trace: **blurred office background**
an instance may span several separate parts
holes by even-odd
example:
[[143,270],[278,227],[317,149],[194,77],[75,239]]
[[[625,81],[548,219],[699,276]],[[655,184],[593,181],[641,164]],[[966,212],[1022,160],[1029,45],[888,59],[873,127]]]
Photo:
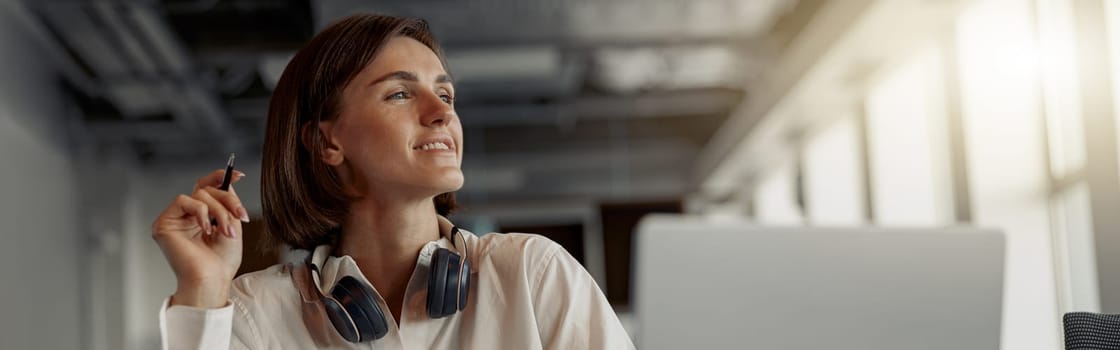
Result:
[[[268,97],[288,58],[318,30],[343,15],[367,11],[426,18],[443,44],[460,93],[457,108],[464,126],[466,184],[458,196],[465,209],[453,218],[475,232],[506,231],[540,232],[562,244],[588,268],[629,327],[632,229],[639,218],[653,212],[687,213],[714,219],[743,219],[765,225],[932,227],[970,225],[1003,229],[1007,236],[1002,349],[1060,349],[1062,313],[1076,310],[1120,313],[1120,164],[1117,136],[1120,113],[1120,2],[1104,0],[490,0],[468,1],[428,0],[236,0],[36,1],[0,0],[0,231],[5,239],[0,249],[0,349],[150,349],[158,346],[157,308],[175,287],[175,279],[150,235],[150,223],[177,193],[189,192],[195,177],[222,166],[229,152],[237,152],[238,167],[249,175],[237,189],[254,217],[259,218],[259,160]],[[246,271],[267,266],[279,258],[254,249],[246,252]],[[259,226],[249,225],[247,238],[259,236]]]

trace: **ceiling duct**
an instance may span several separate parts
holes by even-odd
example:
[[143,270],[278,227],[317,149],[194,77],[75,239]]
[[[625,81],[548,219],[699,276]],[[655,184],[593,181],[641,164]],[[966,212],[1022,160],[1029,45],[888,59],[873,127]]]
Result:
[[457,82],[468,82],[474,80],[508,80],[553,78],[561,72],[561,59],[559,51],[552,47],[538,46],[540,47],[511,47],[488,49],[462,50],[451,51],[447,53],[447,63],[454,74]]
[[[75,93],[93,94],[90,98],[107,100],[124,120],[161,119],[169,114],[187,134],[228,135],[230,124],[214,93],[198,78],[187,53],[157,10],[149,5],[140,3],[91,2],[87,3],[45,3],[36,8],[38,16],[58,42],[48,44],[66,51],[77,66],[85,67],[85,77],[68,76],[68,80],[88,79],[96,88]],[[114,132],[100,135],[104,139],[117,142],[124,132]],[[232,141],[222,141],[224,148],[236,149]],[[127,128],[127,124],[110,127],[117,131]],[[137,135],[136,138],[151,138],[152,135]],[[92,131],[107,129],[90,127]]]
[[349,14],[371,12],[424,18],[428,20],[434,33],[447,46],[475,46],[553,43],[581,44],[595,42],[629,43],[671,40],[685,42],[714,37],[722,37],[743,39],[765,35],[780,16],[795,8],[796,0],[609,0],[482,0],[467,2],[448,2],[449,6],[433,6],[432,1],[401,1],[334,0],[313,2],[316,28],[321,28],[334,21]]
[[592,73],[589,83],[598,89],[614,93],[629,94],[640,91],[706,88],[738,88],[744,85],[744,60],[745,54],[727,46],[705,45],[707,46],[681,46],[662,48],[608,48],[597,50],[592,57]]

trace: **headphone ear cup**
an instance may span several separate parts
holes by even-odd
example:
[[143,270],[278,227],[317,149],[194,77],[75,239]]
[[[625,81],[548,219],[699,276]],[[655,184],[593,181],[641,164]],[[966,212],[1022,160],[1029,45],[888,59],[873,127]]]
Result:
[[460,272],[459,268],[461,258],[458,254],[452,253],[448,255],[447,264],[447,272],[444,302],[440,311],[443,316],[448,316],[454,314],[457,310],[458,299],[459,295]]
[[427,313],[430,318],[440,318],[444,316],[442,309],[445,302],[445,287],[447,283],[447,261],[450,251],[444,248],[438,248],[433,256],[429,271],[429,278],[427,304]]
[[360,338],[358,331],[354,322],[349,315],[338,302],[331,297],[323,297],[322,300],[328,318],[336,331],[345,339],[350,342],[355,343],[359,342]]
[[332,290],[332,296],[346,309],[358,331],[359,336],[359,342],[380,339],[388,333],[388,325],[383,313],[378,305],[374,296],[375,292],[369,287],[351,276],[344,276]]

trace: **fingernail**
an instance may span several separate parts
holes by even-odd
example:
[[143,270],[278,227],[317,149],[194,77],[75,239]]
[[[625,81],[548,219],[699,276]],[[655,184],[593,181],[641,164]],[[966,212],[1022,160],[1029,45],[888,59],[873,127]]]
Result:
[[238,211],[240,215],[239,220],[245,223],[249,223],[250,221],[247,211],[244,207],[242,207],[238,209]]
[[240,178],[246,176],[246,174],[240,171],[235,170],[234,173],[234,175]]
[[236,231],[234,225],[231,224],[227,226],[228,234],[229,237],[232,238],[236,238]]

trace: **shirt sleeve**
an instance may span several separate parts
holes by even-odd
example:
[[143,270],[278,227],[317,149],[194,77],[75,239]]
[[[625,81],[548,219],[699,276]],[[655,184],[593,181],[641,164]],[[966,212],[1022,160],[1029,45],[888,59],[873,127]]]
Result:
[[170,296],[164,300],[159,316],[162,350],[208,349],[229,349],[231,344],[231,338],[233,318],[233,305],[228,301],[225,307],[213,309],[198,308],[180,305],[169,306]]
[[557,244],[553,243],[544,260],[534,288],[534,310],[543,344],[546,349],[634,349],[635,347],[603,293],[588,272],[567,251]]

